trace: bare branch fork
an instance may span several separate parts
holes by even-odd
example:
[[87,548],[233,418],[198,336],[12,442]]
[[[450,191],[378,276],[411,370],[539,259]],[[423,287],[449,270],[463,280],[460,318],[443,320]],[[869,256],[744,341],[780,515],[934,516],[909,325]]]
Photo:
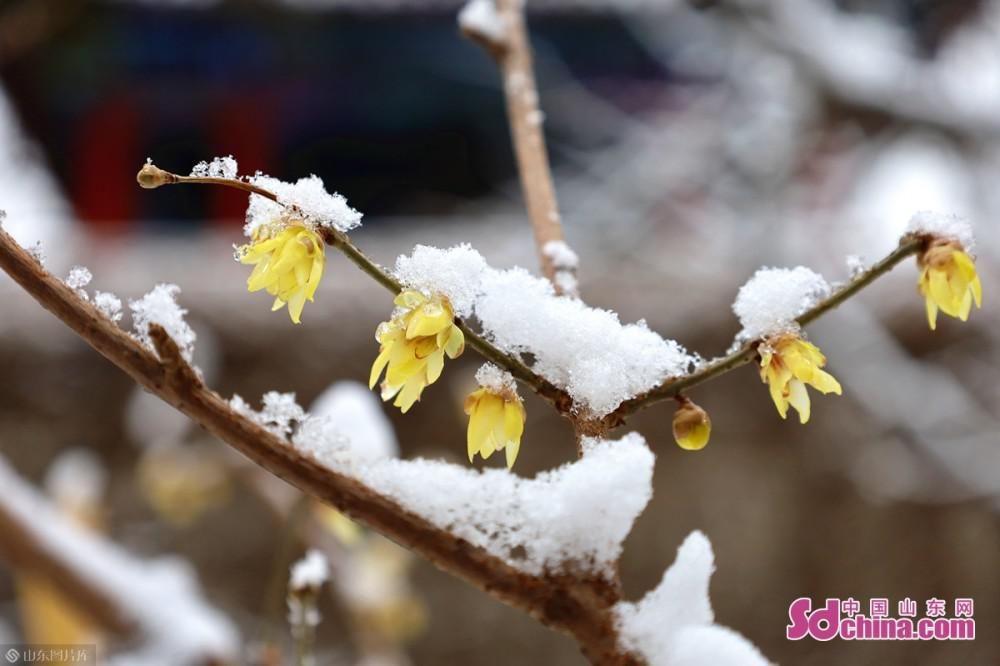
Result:
[[8,234],[0,229],[0,267],[41,304],[131,378],[263,468],[310,495],[327,502],[357,520],[423,556],[439,568],[461,578],[493,596],[536,617],[543,624],[575,637],[588,659],[597,664],[639,664],[637,657],[619,651],[611,608],[621,597],[616,584],[599,578],[570,574],[528,575],[464,540],[439,528],[356,480],[327,468],[293,448],[289,443],[232,409],[223,398],[203,384],[191,367],[184,361],[175,343],[160,326],[150,326],[150,335],[156,347],[155,355],[57,278],[49,273]]

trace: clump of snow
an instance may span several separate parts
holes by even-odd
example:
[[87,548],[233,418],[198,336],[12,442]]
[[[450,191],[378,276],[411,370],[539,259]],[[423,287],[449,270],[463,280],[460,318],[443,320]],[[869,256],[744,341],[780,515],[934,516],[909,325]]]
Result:
[[491,363],[485,363],[476,371],[475,378],[478,385],[497,395],[512,394],[516,394],[516,385],[513,376],[508,372]]
[[137,626],[143,646],[121,663],[188,664],[214,661],[228,663],[237,661],[241,643],[237,630],[225,616],[207,604],[198,588],[196,577],[190,565],[178,559],[141,560],[77,524],[59,511],[33,487],[24,481],[0,457],[0,485],[4,490],[0,499],[0,510],[31,534],[32,540],[38,543],[77,579],[91,582],[123,615]]
[[733,309],[743,328],[737,339],[745,341],[779,333],[797,326],[795,319],[818,302],[830,294],[831,287],[822,276],[803,266],[793,268],[760,268],[739,291]]
[[94,305],[109,319],[115,323],[119,322],[123,316],[122,311],[122,301],[114,294],[109,292],[97,291],[94,298]]
[[316,589],[322,586],[329,579],[329,567],[327,559],[321,551],[314,549],[310,549],[303,558],[293,564],[290,571],[289,587],[293,590]]
[[134,334],[137,339],[150,349],[155,349],[148,331],[151,323],[163,327],[177,345],[183,357],[188,363],[192,362],[196,335],[184,318],[188,311],[180,307],[175,298],[181,291],[177,285],[162,283],[138,300],[130,300],[129,304],[132,314]]
[[327,388],[310,406],[309,415],[296,434],[295,440],[307,448],[310,440],[335,432],[348,440],[354,455],[360,459],[372,459],[394,457],[399,453],[397,438],[379,400],[366,386],[354,381],[338,381]]
[[579,265],[578,255],[563,241],[548,241],[543,247],[543,253],[552,263],[555,270],[554,277],[555,284],[561,293],[572,296],[578,294],[578,282],[576,276],[576,271]]
[[548,241],[543,247],[543,254],[550,259],[555,267],[559,269],[573,270],[577,268],[579,264],[579,260],[578,256],[566,242],[559,240],[557,241]]
[[599,417],[611,412],[624,401],[659,384],[667,377],[683,374],[690,368],[691,358],[677,342],[664,339],[648,328],[644,321],[623,325],[615,312],[589,307],[578,300],[557,297],[550,282],[533,276],[523,269],[516,268],[504,271],[490,270],[484,275],[481,294],[474,309],[487,336],[503,351],[515,354],[529,353],[536,359],[532,369],[570,394],[577,406]]
[[614,312],[588,307],[580,301],[556,296],[552,284],[519,268],[500,270],[489,267],[479,253],[465,244],[447,249],[417,246],[411,256],[397,259],[395,274],[404,285],[429,293],[441,293],[449,298],[459,316],[475,314],[488,338],[503,351],[513,354],[530,354],[534,359],[533,370],[570,394],[579,408],[599,417],[611,412],[623,401],[655,386],[667,377],[682,374],[690,368],[692,359],[677,342],[664,339],[649,329],[643,321],[623,326]]
[[427,294],[437,293],[447,296],[458,316],[467,317],[473,313],[475,301],[481,290],[481,281],[488,268],[486,261],[477,251],[467,244],[463,244],[447,249],[442,249],[431,246],[417,245],[410,256],[403,255],[397,258],[394,273],[398,280],[408,287],[421,291]]
[[439,527],[447,530],[527,573],[539,574],[547,570],[557,570],[571,562],[595,573],[607,574],[619,556],[623,542],[632,525],[652,496],[652,474],[654,457],[640,435],[632,433],[617,441],[590,440],[585,457],[527,480],[500,469],[480,471],[439,461],[388,459],[357,469],[358,479]]
[[846,263],[850,277],[853,279],[858,277],[868,269],[868,263],[863,256],[851,254],[846,257]]
[[65,282],[70,288],[74,290],[77,295],[84,300],[89,300],[89,296],[85,288],[92,280],[92,274],[88,268],[78,265],[72,267]]
[[[275,178],[259,174],[248,179],[248,182],[273,192],[279,198],[276,202],[256,194],[251,194],[246,215],[245,233],[249,238],[262,225],[269,224],[278,218],[295,217],[317,227],[333,229],[346,232],[360,225],[362,214],[349,206],[345,198],[340,194],[326,192],[322,179],[314,175],[302,178],[294,183],[285,182]],[[297,213],[289,210],[284,206],[295,206]]]
[[696,531],[689,535],[679,549],[675,562],[665,573],[659,585],[638,602],[619,602],[614,609],[622,647],[643,657],[647,663],[659,666],[766,666],[770,663],[753,645],[738,633],[714,623],[714,616],[708,594],[710,576],[714,570],[714,558],[710,542],[703,533]]
[[269,391],[262,396],[262,408],[259,412],[254,410],[238,395],[234,395],[229,402],[230,406],[237,412],[249,418],[281,438],[287,438],[293,431],[296,425],[306,420],[306,414],[302,407],[298,404],[294,393],[283,393],[276,391]]
[[192,170],[190,175],[198,177],[209,177],[233,179],[238,178],[238,164],[231,154],[224,157],[216,157],[210,162],[203,161],[198,163]]
[[486,40],[491,43],[499,45],[504,43],[506,39],[506,27],[496,8],[494,0],[469,0],[458,13],[458,24],[463,31]]
[[971,227],[967,219],[959,215],[942,213],[923,209],[912,216],[907,227],[908,232],[919,234],[931,234],[958,241],[966,251],[970,253],[974,252],[975,241]]

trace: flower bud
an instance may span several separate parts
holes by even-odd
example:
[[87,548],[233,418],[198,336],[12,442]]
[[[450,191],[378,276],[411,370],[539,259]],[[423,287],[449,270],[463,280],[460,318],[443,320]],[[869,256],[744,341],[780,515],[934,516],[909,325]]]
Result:
[[675,414],[673,420],[673,433],[676,443],[685,450],[699,450],[705,447],[709,441],[711,430],[711,421],[706,411],[688,399],[684,399]]

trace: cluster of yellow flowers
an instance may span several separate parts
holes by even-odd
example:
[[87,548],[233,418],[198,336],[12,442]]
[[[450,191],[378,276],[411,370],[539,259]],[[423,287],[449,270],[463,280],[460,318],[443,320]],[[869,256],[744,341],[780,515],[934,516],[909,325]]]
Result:
[[[790,331],[762,340],[758,346],[761,380],[768,385],[772,400],[782,418],[786,418],[789,405],[798,412],[800,423],[807,424],[811,413],[811,405],[806,386],[811,386],[822,393],[842,394],[841,385],[832,375],[822,370],[827,360],[817,346],[801,338],[798,331]],[[919,270],[918,289],[925,299],[928,322],[932,330],[936,329],[938,311],[966,322],[973,304],[981,308],[982,288],[973,259],[958,242],[952,239],[929,237],[917,259]],[[711,423],[706,412],[683,396],[673,422],[674,437],[680,447],[687,450],[699,450],[707,444],[711,429]]]
[[920,271],[918,286],[920,293],[924,295],[928,320],[931,330],[936,329],[937,315],[939,310],[950,316],[966,321],[974,301],[977,308],[981,307],[982,289],[973,259],[966,253],[959,243],[944,239],[935,239],[930,242],[928,248],[917,258]]
[[[375,331],[380,350],[371,370],[369,385],[372,389],[384,371],[380,396],[406,412],[419,400],[424,389],[441,377],[445,356],[455,360],[464,350],[464,336],[448,299],[441,295],[428,296],[412,289],[399,293],[394,302],[400,310]],[[247,282],[248,291],[266,290],[275,297],[274,311],[286,305],[293,323],[299,323],[305,301],[312,301],[324,270],[325,256],[322,236],[302,222],[292,220],[262,226],[253,234],[252,242],[237,249],[239,261],[256,266]],[[786,419],[789,405],[797,411],[800,423],[807,424],[812,410],[807,385],[823,393],[842,394],[840,383],[823,369],[827,360],[817,346],[803,339],[798,330],[790,330],[758,342],[761,380],[768,385],[772,399],[781,417]],[[973,259],[956,240],[929,236],[917,260],[920,271],[917,287],[925,299],[929,328],[936,329],[938,311],[967,321],[973,303],[981,308],[982,288]],[[464,410],[469,417],[467,440],[470,462],[477,452],[485,459],[498,450],[505,449],[508,467],[512,466],[518,453],[525,420],[524,406],[514,390],[481,387],[467,397]],[[680,405],[673,419],[673,434],[678,445],[687,450],[701,450],[709,440],[712,425],[707,413],[684,396],[678,398]]]
[[376,339],[380,344],[380,352],[374,362],[370,373],[369,388],[373,388],[385,369],[385,379],[381,385],[381,397],[385,401],[395,397],[394,405],[405,414],[420,397],[424,389],[439,378],[443,370],[445,355],[454,360],[464,351],[464,334],[454,322],[454,311],[448,299],[442,296],[428,297],[418,291],[408,290],[399,294],[393,302],[402,310],[389,321],[381,323],[376,332]]
[[321,280],[325,263],[325,245],[318,233],[297,221],[263,225],[254,232],[251,242],[237,249],[237,257],[241,263],[256,265],[247,282],[248,291],[255,292],[264,289],[275,298],[272,310],[278,310],[287,304],[290,317],[294,324],[298,324],[306,301],[313,301],[315,292]]

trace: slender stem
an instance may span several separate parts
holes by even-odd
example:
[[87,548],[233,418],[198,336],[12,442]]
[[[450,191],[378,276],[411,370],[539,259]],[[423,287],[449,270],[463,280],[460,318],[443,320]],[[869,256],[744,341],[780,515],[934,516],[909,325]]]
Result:
[[[563,413],[568,413],[573,405],[569,395],[533,371],[520,360],[496,347],[461,321],[457,319],[456,324],[462,330],[468,344],[486,359],[504,368],[518,380],[529,386],[539,395],[555,406]],[[242,180],[225,178],[182,176],[166,171],[148,163],[139,172],[137,179],[142,186],[149,189],[172,184],[203,184],[224,186],[259,195],[286,206],[273,192]],[[323,228],[320,232],[326,243],[337,249],[366,274],[395,295],[405,288],[393,275],[380,266],[355,245],[346,233],[335,229]]]
[[488,49],[497,62],[503,81],[509,125],[516,156],[521,184],[543,274],[560,291],[563,287],[555,279],[557,270],[562,270],[545,251],[546,243],[563,240],[561,220],[542,127],[544,116],[539,106],[539,97],[534,72],[532,52],[524,15],[524,0],[496,0],[497,10],[503,22],[505,39],[502,49]]
[[[757,353],[756,349],[759,342],[755,339],[732,353],[709,362],[690,374],[669,378],[657,387],[624,402],[611,414],[603,420],[613,426],[621,425],[627,416],[651,404],[672,398],[680,392],[703,383],[753,360]],[[926,238],[909,235],[903,238],[895,249],[885,257],[797,317],[796,322],[801,326],[805,326],[832,310],[889,271],[906,258],[920,251],[926,244]]]

